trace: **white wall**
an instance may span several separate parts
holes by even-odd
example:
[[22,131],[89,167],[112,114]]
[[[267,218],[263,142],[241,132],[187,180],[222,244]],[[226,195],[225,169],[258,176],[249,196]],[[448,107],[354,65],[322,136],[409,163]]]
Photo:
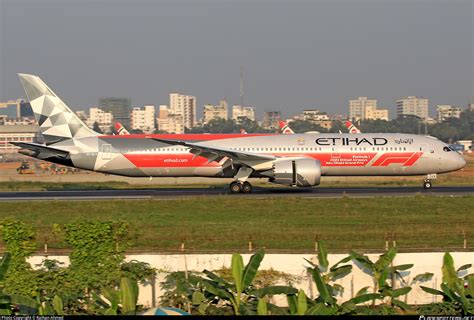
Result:
[[[158,284],[164,280],[166,272],[179,271],[184,271],[186,267],[190,271],[216,270],[224,267],[230,267],[231,259],[231,254],[170,254],[166,255],[162,254],[147,255],[127,255],[126,260],[136,260],[149,263],[153,267],[159,270],[155,287],[157,300],[156,304],[158,305],[161,292]],[[318,294],[315,286],[308,275],[305,268],[308,265],[304,259],[316,262],[318,258],[313,254],[266,254],[259,269],[273,269],[299,277],[297,283],[292,283],[295,287],[303,289],[309,297],[316,298]],[[442,278],[441,270],[443,255],[442,251],[433,253],[398,253],[394,261],[394,265],[409,264],[414,264],[414,268],[402,273],[405,280],[410,283],[413,276],[427,272],[434,273],[432,280],[421,285],[438,289]],[[344,301],[352,297],[360,289],[366,286],[373,286],[372,278],[354,264],[352,273],[336,282],[345,288],[344,295],[338,299]],[[406,296],[400,299],[411,304],[424,304],[436,301],[434,296],[426,293],[419,288],[419,284],[415,284],[412,291]],[[456,268],[469,263],[474,264],[474,252],[452,252]],[[152,306],[152,286],[140,287],[139,303],[148,306]],[[330,266],[348,255],[344,254],[330,254],[328,258]],[[30,264],[34,266],[43,260],[45,256],[34,256],[29,259]],[[55,259],[65,263],[66,267],[69,262],[67,256],[48,256],[49,259]],[[284,305],[286,298],[275,298],[273,302]],[[378,259],[379,254],[369,254],[368,257],[373,261]],[[248,261],[250,254],[243,254],[244,262]],[[472,273],[474,268],[467,270]]]

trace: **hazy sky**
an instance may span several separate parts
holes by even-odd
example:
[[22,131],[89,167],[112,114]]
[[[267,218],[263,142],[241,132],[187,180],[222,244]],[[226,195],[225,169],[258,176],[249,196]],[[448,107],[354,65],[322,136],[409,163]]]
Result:
[[227,98],[230,105],[239,103],[239,69],[242,64],[245,70],[245,103],[257,107],[258,116],[265,110],[281,110],[286,116],[314,106],[329,113],[347,113],[349,99],[364,96],[378,99],[380,107],[389,107],[393,117],[395,99],[410,95],[420,95],[429,98],[432,113],[436,104],[453,104],[465,107],[469,96],[474,96],[474,61],[473,0],[449,0],[439,1],[417,0],[239,1],[111,1],[44,1],[0,0],[0,101],[25,96],[17,76],[18,72],[38,74],[68,104],[77,110],[96,105],[100,96],[129,96],[134,106],[168,104],[170,90],[195,95],[200,109],[206,103],[217,104],[219,99]]

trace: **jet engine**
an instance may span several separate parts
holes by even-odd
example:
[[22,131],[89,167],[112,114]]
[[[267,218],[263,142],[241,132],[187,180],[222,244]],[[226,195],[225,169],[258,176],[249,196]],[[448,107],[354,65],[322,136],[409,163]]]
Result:
[[304,158],[302,159],[281,159],[274,162],[271,172],[266,172],[266,175],[270,177],[270,182],[278,184],[302,187],[308,187],[320,185],[321,173],[321,168],[320,161],[318,160]]

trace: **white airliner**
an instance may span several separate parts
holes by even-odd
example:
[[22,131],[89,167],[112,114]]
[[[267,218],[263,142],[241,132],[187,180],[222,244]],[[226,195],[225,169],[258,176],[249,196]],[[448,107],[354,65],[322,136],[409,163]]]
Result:
[[424,188],[430,188],[432,179],[436,178],[436,174],[462,169],[466,163],[462,156],[451,150],[447,144],[433,137],[415,135],[386,133],[370,134],[334,134],[330,133],[282,134],[179,134],[101,135],[88,128],[39,77],[20,73],[20,79],[30,102],[45,144],[15,142],[21,153],[44,160],[86,170],[132,177],[200,177],[235,178],[229,187],[232,193],[253,191],[248,177],[268,178],[269,182],[296,187],[311,187],[319,185],[321,176],[396,176],[425,175]]

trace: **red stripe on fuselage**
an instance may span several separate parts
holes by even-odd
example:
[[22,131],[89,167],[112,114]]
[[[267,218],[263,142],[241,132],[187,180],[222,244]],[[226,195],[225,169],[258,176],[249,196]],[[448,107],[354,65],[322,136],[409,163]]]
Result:
[[423,152],[415,152],[410,159],[409,159],[405,162],[404,166],[411,166],[422,156]]
[[[215,161],[208,163],[208,159],[188,153],[171,154],[144,154],[131,153],[123,155],[137,167],[219,167],[219,163]],[[370,153],[309,153],[305,154],[289,153],[276,153],[271,155],[282,157],[306,157],[316,159],[320,161],[322,166],[335,167],[357,167],[366,166],[377,154],[376,152]],[[413,153],[390,153],[382,154],[371,166],[387,166],[393,163],[401,163],[405,166],[412,166],[421,156],[423,152],[417,152]]]
[[403,163],[409,159],[413,154],[413,152],[409,152],[395,153],[391,152],[389,153],[385,153],[380,156],[372,165],[373,166],[384,166],[388,165],[392,161],[395,163]]
[[183,154],[124,154],[125,157],[137,167],[141,168],[150,167],[217,167],[221,165],[214,161],[207,164],[208,159],[201,157],[197,157],[193,154],[187,154],[181,153]]

